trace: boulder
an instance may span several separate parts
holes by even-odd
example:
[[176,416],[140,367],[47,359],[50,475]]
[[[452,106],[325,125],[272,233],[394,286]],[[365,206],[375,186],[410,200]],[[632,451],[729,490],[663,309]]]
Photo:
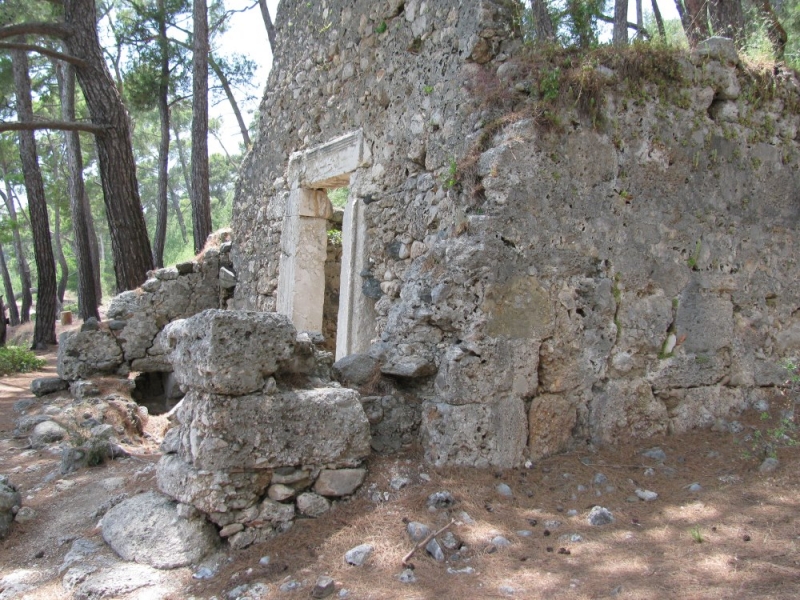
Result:
[[57,423],[51,420],[47,420],[39,423],[33,428],[30,437],[31,446],[35,448],[40,448],[48,444],[63,440],[68,434],[67,430]]
[[70,383],[58,377],[42,377],[33,380],[30,385],[31,392],[38,397],[57,392],[68,388]]
[[275,313],[264,313],[241,311],[225,311],[210,309],[188,318],[172,322],[165,329],[166,340],[172,350],[170,357],[176,379],[180,385],[188,388],[233,396],[239,396],[255,392],[263,388],[269,377],[277,371],[280,363],[291,356],[295,344],[296,332],[288,317]]
[[155,492],[147,492],[124,501],[109,510],[102,520],[102,534],[104,539],[124,560],[137,562],[161,569],[173,569],[197,562],[214,549],[218,542],[219,538],[213,526],[204,520],[189,520],[178,517],[175,501]]
[[297,506],[300,513],[306,516],[313,517],[319,517],[330,509],[330,502],[322,496],[313,493],[307,492],[300,495],[297,499]]
[[351,354],[340,359],[333,364],[333,373],[337,380],[344,385],[358,387],[367,384],[378,375],[380,365],[378,360],[368,354]]
[[64,380],[71,381],[119,373],[123,363],[123,353],[114,335],[106,331],[63,332],[59,338],[57,371],[60,378]]

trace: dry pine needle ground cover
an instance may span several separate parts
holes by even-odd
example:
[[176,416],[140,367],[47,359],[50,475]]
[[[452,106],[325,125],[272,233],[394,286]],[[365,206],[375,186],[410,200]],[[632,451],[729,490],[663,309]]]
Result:
[[[418,452],[370,459],[368,480],[352,500],[339,503],[321,519],[298,521],[292,530],[265,544],[237,552],[228,551],[218,574],[209,580],[193,580],[190,568],[174,570],[170,594],[148,596],[145,588],[130,598],[227,598],[227,592],[239,585],[264,582],[269,589],[261,598],[308,598],[318,576],[329,575],[337,582],[336,596],[344,589],[352,599],[595,598],[650,599],[675,598],[800,599],[800,484],[798,447],[778,447],[779,469],[766,475],[757,471],[762,459],[754,440],[774,426],[776,417],[749,412],[740,419],[745,429],[738,434],[698,432],[643,441],[639,444],[578,451],[537,462],[529,469],[499,471],[458,468],[435,470],[423,462]],[[0,598],[71,598],[63,588],[57,570],[70,546],[58,540],[80,536],[101,540],[94,510],[113,496],[156,488],[150,464],[158,459],[154,440],[144,440],[128,448],[135,456],[45,482],[43,478],[57,467],[59,457],[46,451],[24,451],[25,441],[12,439],[14,400],[31,395],[25,389],[36,374],[0,379],[0,473],[9,474],[37,515],[31,522],[15,524],[10,535],[0,543],[0,579],[21,569],[37,574],[37,585],[20,596],[0,588]],[[414,545],[406,533],[407,521],[419,521],[436,530],[454,518],[457,522],[450,528],[461,551],[444,549],[448,561],[437,563],[421,549],[409,560],[414,566],[415,583],[399,582],[403,558]],[[362,568],[345,565],[344,552],[361,543],[373,544],[375,550]],[[587,523],[587,513],[596,504],[610,509],[616,520],[611,524],[594,528]],[[428,510],[428,495],[447,489],[457,501],[450,509]],[[641,451],[659,445],[668,457],[662,462],[644,457]],[[656,491],[659,499],[647,503],[634,498],[636,488]],[[510,540],[510,546],[498,548],[490,542],[498,534]],[[510,498],[497,493],[497,484],[506,483],[514,493]],[[390,483],[402,476],[410,482],[397,491]],[[289,580],[302,584],[292,592],[279,590]],[[50,352],[48,373],[53,374],[54,354]],[[106,490],[108,481],[119,481],[119,487]],[[697,493],[688,489],[694,482],[703,486]],[[449,573],[468,566],[472,573]],[[600,472],[608,481],[593,483]]]

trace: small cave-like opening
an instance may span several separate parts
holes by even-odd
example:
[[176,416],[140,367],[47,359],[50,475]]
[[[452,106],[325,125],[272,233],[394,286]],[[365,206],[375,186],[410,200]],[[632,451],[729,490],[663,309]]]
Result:
[[173,374],[166,372],[141,372],[134,379],[134,388],[132,392],[133,399],[140,405],[145,407],[150,415],[160,415],[168,412],[178,404],[184,395]]
[[345,207],[349,193],[349,187],[326,190],[333,208],[333,215],[328,222],[327,231],[327,252],[325,266],[325,289],[323,305],[323,320],[322,331],[325,341],[324,345],[325,349],[335,353],[336,345],[341,280],[341,268],[343,252],[342,237],[342,231]]

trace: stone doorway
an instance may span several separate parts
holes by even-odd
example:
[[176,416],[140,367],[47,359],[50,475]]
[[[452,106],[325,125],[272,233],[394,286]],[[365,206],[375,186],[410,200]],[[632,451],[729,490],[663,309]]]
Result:
[[[349,186],[355,170],[371,165],[371,155],[360,130],[337,138],[323,145],[291,156],[288,169],[290,188],[281,238],[281,255],[278,288],[277,311],[290,317],[299,331],[332,332],[330,304],[327,324],[325,316],[326,279],[326,264],[328,257],[328,234],[334,212],[326,191]],[[339,276],[338,305],[336,324],[335,355],[337,359],[367,349],[374,334],[375,320],[374,301],[361,294],[361,273],[368,266],[364,264],[366,236],[366,227],[363,217],[363,202],[352,193],[347,198],[341,229],[341,267]],[[329,285],[328,295],[334,294]],[[333,342],[328,340],[329,347],[333,348]]]

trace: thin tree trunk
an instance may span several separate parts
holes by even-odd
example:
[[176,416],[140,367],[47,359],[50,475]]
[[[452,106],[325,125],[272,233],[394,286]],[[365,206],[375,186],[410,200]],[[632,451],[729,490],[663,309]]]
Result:
[[179,161],[184,180],[184,183],[188,194],[191,198],[191,178],[189,166],[187,162],[185,148],[177,126],[173,121],[172,127],[175,141],[178,151]]
[[206,0],[194,0],[193,9],[193,99],[192,108],[191,195],[193,214],[193,236],[195,254],[200,252],[212,230],[209,187],[208,132],[208,61],[209,49],[207,4]]
[[542,42],[552,43],[556,41],[555,29],[550,14],[549,14],[545,0],[532,0],[531,6],[533,14],[536,40]]
[[20,279],[21,293],[20,322],[25,323],[30,322],[30,311],[32,304],[32,297],[31,293],[32,283],[29,266],[24,251],[18,223],[16,210],[13,199],[10,181],[7,171],[7,165],[3,159],[2,164],[3,174],[6,190],[5,194],[0,193],[2,195],[8,211],[12,226],[12,246],[14,253],[17,272]]
[[781,24],[768,0],[753,0],[764,21],[767,29],[767,34],[773,46],[773,52],[776,60],[783,60],[786,46],[788,39],[787,33]]
[[666,32],[664,23],[658,4],[657,0],[651,0],[654,15],[659,33],[660,37],[664,40],[666,39]]
[[148,272],[153,266],[150,244],[140,200],[128,116],[101,51],[96,26],[96,10],[94,0],[64,0],[65,22],[72,32],[64,40],[68,52],[88,64],[84,67],[76,66],[76,74],[84,95],[94,124],[111,126],[103,133],[95,136],[100,170],[113,253],[117,291],[132,289],[144,282]]
[[6,343],[7,333],[7,326],[5,314],[5,308],[3,304],[2,296],[0,296],[0,346],[4,347]]
[[615,7],[613,33],[613,45],[618,46],[624,46],[628,44],[628,23],[627,19],[628,7],[628,0],[615,0]]
[[274,54],[276,43],[275,36],[276,38],[275,29],[269,11],[266,0],[259,0],[259,4],[271,48]]
[[710,31],[708,26],[707,9],[707,4],[708,0],[685,0],[685,21],[682,19],[689,44],[692,48],[699,42],[710,36]]
[[249,150],[251,143],[250,136],[237,103],[234,96],[229,82],[227,77],[216,61],[214,60],[213,55],[209,55],[209,64],[219,79],[224,91],[234,113],[242,135],[245,148]]
[[55,254],[60,270],[60,275],[57,286],[57,313],[63,305],[65,293],[68,281],[69,273],[69,267],[64,254],[61,239],[61,227],[60,208],[56,202],[54,208],[54,230],[53,243],[55,250]]
[[[78,132],[64,132],[65,150],[68,169],[68,189],[70,200],[70,209],[75,238],[74,245],[77,266],[79,318],[83,320],[93,317],[99,320],[98,306],[100,301],[97,291],[99,276],[92,256],[91,239],[94,234],[93,229],[90,225],[91,211],[87,209],[88,201],[83,178],[83,163]],[[65,120],[75,120],[75,79],[74,68],[67,63],[57,62],[56,69],[60,92],[62,116]]]
[[188,240],[185,222],[181,208],[179,198],[171,185],[169,189],[172,207],[178,221],[183,243],[186,244]]
[[168,203],[168,170],[170,135],[170,114],[168,100],[170,71],[169,66],[169,51],[167,35],[165,0],[158,0],[157,8],[158,14],[158,42],[160,53],[160,75],[158,89],[158,105],[160,125],[160,133],[158,163],[157,168],[158,175],[157,218],[153,252],[153,261],[158,268],[163,267],[164,263],[163,257],[166,239]]
[[2,275],[6,297],[8,298],[9,321],[12,326],[16,326],[20,324],[20,317],[15,298],[12,281],[8,269],[2,244],[0,244],[0,271],[2,271]]
[[[37,269],[37,304],[32,349],[42,349],[56,343],[55,329],[56,309],[56,275],[48,221],[48,214],[42,177],[39,169],[34,131],[18,131],[20,156],[22,164],[33,236]],[[33,114],[27,56],[24,51],[14,50],[12,54],[12,68],[14,76],[18,120],[23,121],[33,121]]]
[[636,6],[636,12],[637,34],[637,38],[639,35],[643,28],[643,13],[642,0],[635,0]]

